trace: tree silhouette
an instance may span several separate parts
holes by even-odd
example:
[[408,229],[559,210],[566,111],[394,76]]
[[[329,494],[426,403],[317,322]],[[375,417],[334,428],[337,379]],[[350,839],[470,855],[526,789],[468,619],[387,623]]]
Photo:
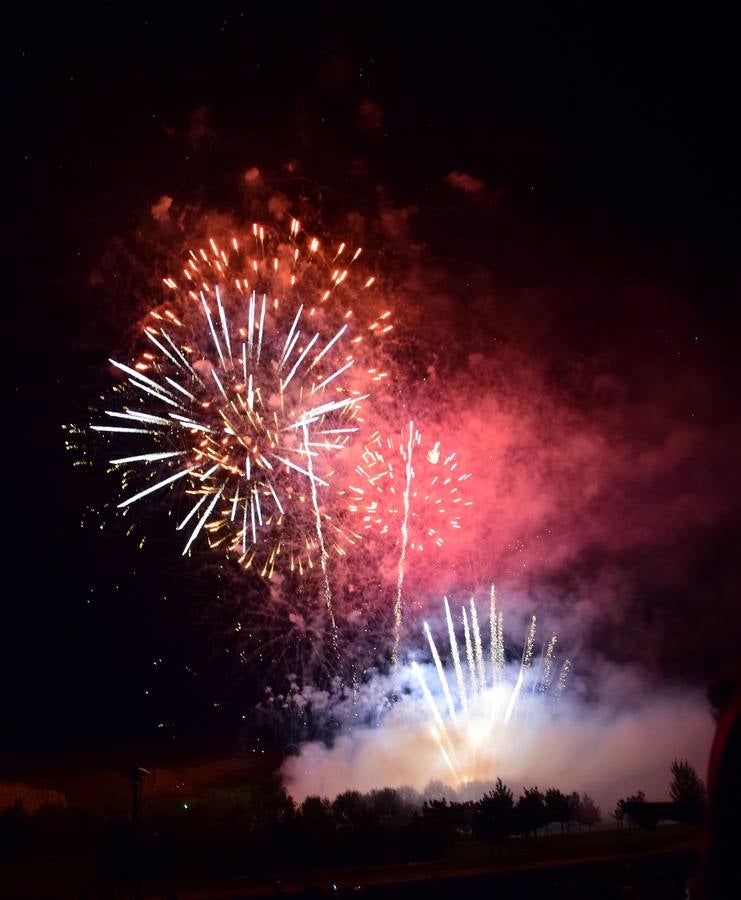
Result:
[[618,801],[613,816],[620,827],[626,820],[630,822],[634,821],[628,811],[630,804],[644,804],[646,801],[645,793],[639,790],[635,795],[631,795]]
[[610,814],[617,824],[618,828],[622,828],[624,821],[625,817],[624,802],[623,800],[619,800],[616,805],[614,811]]
[[525,788],[515,807],[515,816],[517,824],[517,832],[524,834],[531,834],[537,836],[537,830],[546,824],[545,803],[543,793],[536,787],[531,788]]
[[687,760],[675,759],[671,764],[672,779],[669,789],[671,799],[676,803],[681,804],[693,810],[701,810],[705,806],[706,798],[705,787],[696,770]]
[[571,823],[578,821],[578,817],[581,800],[578,792],[573,792],[567,796],[568,807],[567,830],[570,830]]
[[397,829],[407,824],[411,820],[413,813],[412,809],[405,803],[399,791],[391,788],[384,788],[379,790],[373,790],[367,796],[368,807],[375,823],[379,827],[389,829]]
[[558,822],[561,826],[561,831],[564,832],[564,825],[572,818],[572,807],[571,798],[566,796],[559,790],[555,788],[550,788],[546,791],[545,798],[545,804],[546,818],[547,822]]
[[581,825],[590,828],[597,824],[601,821],[601,811],[592,798],[584,792],[579,799],[575,812],[575,820]]
[[461,812],[463,812],[463,804],[449,804],[445,799],[437,800],[433,799],[425,802],[418,820],[420,824],[420,832],[428,846],[445,848],[454,840],[461,823]]
[[335,828],[335,822],[332,807],[328,800],[315,796],[309,796],[302,803],[300,809],[300,819],[306,848],[313,848],[315,852],[319,848],[328,846],[334,838]]
[[369,812],[367,798],[354,789],[338,795],[333,802],[332,806],[335,819],[339,827],[350,831],[355,832],[367,827],[369,823]]
[[477,804],[473,820],[473,830],[477,838],[494,842],[502,842],[512,833],[514,824],[514,801],[512,791],[498,778],[492,791],[488,792]]

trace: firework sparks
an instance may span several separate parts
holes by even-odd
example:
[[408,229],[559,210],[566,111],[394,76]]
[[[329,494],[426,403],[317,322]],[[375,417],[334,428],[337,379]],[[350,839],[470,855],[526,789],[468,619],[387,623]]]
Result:
[[450,533],[461,529],[462,510],[473,502],[465,499],[463,488],[471,473],[461,471],[455,451],[444,455],[439,441],[425,445],[420,431],[411,420],[398,439],[384,438],[376,431],[364,447],[361,459],[355,470],[355,478],[345,492],[349,510],[359,521],[358,530],[362,533],[374,531],[380,535],[396,537],[399,552],[397,566],[392,661],[396,663],[404,613],[404,583],[411,554],[424,552],[426,548],[441,549]]
[[327,612],[334,628],[328,570],[330,555],[341,556],[362,537],[333,515],[333,483],[345,449],[362,434],[364,405],[373,381],[388,375],[366,361],[363,349],[391,330],[390,315],[370,289],[374,279],[352,267],[362,252],[343,244],[324,255],[318,239],[307,236],[295,218],[285,241],[256,223],[246,237],[207,242],[207,249],[191,250],[181,278],[163,278],[166,299],[146,315],[139,353],[130,361],[110,360],[121,376],[102,419],[90,427],[124,448],[109,459],[126,493],[117,506],[125,511],[146,498],[167,497],[178,518],[177,530],[185,532],[184,555],[200,540],[235,557],[242,566],[269,580],[277,567],[303,576],[318,567],[322,574]]
[[543,675],[542,680],[539,686],[539,690],[543,693],[547,692],[551,685],[553,673],[554,655],[555,647],[558,637],[554,634],[549,640],[546,646],[543,657]]
[[[424,623],[424,631],[432,656],[441,692],[445,702],[442,711],[425,679],[423,670],[416,663],[412,664],[413,673],[420,686],[426,707],[431,717],[429,731],[438,746],[444,762],[458,785],[468,780],[467,772],[476,769],[476,758],[482,748],[490,756],[502,745],[508,725],[515,716],[525,687],[531,682],[536,633],[536,618],[532,617],[528,626],[522,655],[513,684],[504,682],[504,646],[501,613],[497,613],[493,586],[490,601],[490,673],[486,673],[486,665],[475,600],[471,597],[468,614],[465,606],[461,606],[461,623],[463,627],[467,672],[464,668],[449,602],[444,597],[444,606],[449,648],[457,690],[457,699],[453,694],[443,662],[429,626]],[[552,635],[544,648],[542,679],[533,685],[541,696],[550,694],[553,673],[556,635]],[[555,692],[555,699],[564,691],[571,663],[566,659],[562,666]]]

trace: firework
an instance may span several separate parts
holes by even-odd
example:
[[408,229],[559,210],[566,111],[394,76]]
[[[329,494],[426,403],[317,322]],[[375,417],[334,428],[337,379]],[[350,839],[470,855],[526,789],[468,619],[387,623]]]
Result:
[[[461,622],[464,634],[465,666],[461,654],[449,601],[444,597],[444,607],[453,677],[450,681],[431,630],[425,622],[424,630],[433,661],[443,702],[440,707],[427,682],[423,670],[416,662],[412,662],[412,671],[418,683],[430,718],[429,731],[439,750],[442,760],[457,784],[467,782],[468,772],[477,770],[477,758],[483,754],[494,758],[501,749],[508,729],[528,688],[531,703],[536,696],[542,703],[550,694],[553,675],[556,635],[551,636],[543,649],[541,661],[541,677],[533,671],[536,630],[535,615],[529,622],[520,663],[509,683],[505,677],[504,648],[501,613],[497,614],[493,587],[490,602],[490,638],[489,667],[486,663],[475,600],[471,597],[468,609],[461,607]],[[555,700],[565,688],[571,662],[564,660],[554,694]]]
[[328,570],[331,555],[343,556],[361,536],[336,517],[333,486],[347,446],[361,439],[363,405],[375,384],[388,376],[374,363],[376,341],[391,329],[390,314],[372,289],[375,279],[358,270],[360,251],[342,243],[325,253],[317,238],[307,236],[295,218],[285,239],[255,223],[246,235],[209,240],[204,249],[191,250],[180,277],[164,277],[165,299],[146,315],[137,354],[125,362],[109,360],[121,377],[100,418],[90,427],[119,446],[109,464],[121,477],[122,495],[117,505],[125,513],[145,501],[166,499],[183,535],[182,554],[188,554],[199,542],[232,555],[243,566],[269,580],[277,569],[302,575],[321,572],[327,614],[333,619]]
[[348,509],[358,520],[357,530],[361,533],[374,532],[395,539],[399,550],[394,608],[394,638],[392,660],[396,662],[403,618],[403,590],[409,555],[422,553],[429,547],[440,549],[450,533],[460,529],[462,509],[473,504],[465,499],[462,488],[471,475],[461,470],[456,452],[443,452],[440,441],[424,443],[421,433],[411,420],[398,439],[384,438],[376,431],[363,448],[362,458],[355,470],[353,482],[349,484],[346,493]]

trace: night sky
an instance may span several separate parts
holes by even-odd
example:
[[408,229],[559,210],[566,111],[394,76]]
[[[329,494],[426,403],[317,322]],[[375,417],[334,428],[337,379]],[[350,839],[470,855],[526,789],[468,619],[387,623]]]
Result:
[[[102,484],[72,468],[61,425],[79,419],[104,385],[111,346],[130,326],[136,298],[114,275],[156,228],[150,209],[162,197],[238,213],[245,172],[255,166],[286,193],[309,185],[329,211],[363,209],[386,220],[388,234],[427,253],[441,268],[439,291],[450,297],[457,279],[462,299],[445,303],[445,320],[459,340],[502,341],[525,356],[553,358],[548,384],[589,422],[591,401],[580,396],[580,374],[599,360],[627,397],[676,422],[692,416],[699,424],[698,448],[672,476],[696,483],[699,513],[676,539],[663,541],[682,509],[649,520],[661,548],[619,546],[609,559],[631,571],[633,596],[600,622],[589,616],[593,639],[609,642],[616,629],[636,628],[625,658],[654,659],[659,675],[702,685],[738,650],[739,535],[738,414],[738,153],[733,141],[737,103],[729,23],[713,19],[652,21],[626,13],[601,21],[552,17],[477,19],[473,12],[436,19],[424,14],[371,19],[267,18],[245,11],[136,15],[121,3],[84,16],[34,17],[5,33],[12,99],[9,160],[4,173],[12,204],[4,244],[21,277],[5,285],[10,361],[4,378],[13,411],[6,419],[6,585],[0,634],[0,732],[10,773],[26,758],[119,758],[132,747],[154,754],[233,746],[261,685],[238,675],[207,615],[208,581],[180,564],[179,550],[162,534],[143,555],[114,531],[80,526],[85,507],[101,500]],[[548,577],[562,586],[606,564],[596,539],[567,570]],[[665,510],[678,482],[661,483],[660,463],[650,485]],[[467,305],[464,297],[490,290],[499,298],[492,307]],[[646,415],[619,423],[626,434],[655,426]],[[634,527],[622,512],[610,524],[617,530]]]

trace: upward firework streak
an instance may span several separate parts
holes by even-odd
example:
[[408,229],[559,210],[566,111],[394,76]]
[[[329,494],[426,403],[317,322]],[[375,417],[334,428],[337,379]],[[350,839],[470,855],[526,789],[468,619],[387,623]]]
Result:
[[[412,662],[412,669],[419,684],[432,720],[429,729],[456,784],[469,781],[468,771],[475,770],[478,755],[483,751],[494,759],[502,745],[509,724],[515,715],[525,686],[532,677],[532,662],[534,653],[536,620],[533,615],[528,628],[519,668],[513,683],[504,683],[504,649],[501,613],[497,616],[494,590],[493,586],[490,601],[490,670],[487,674],[475,600],[470,600],[470,628],[465,606],[461,607],[461,619],[464,631],[467,667],[464,671],[448,599],[444,597],[444,604],[449,646],[457,692],[457,703],[429,626],[425,622],[424,631],[429,645],[445,707],[441,710],[426,681],[423,671],[416,662]],[[538,695],[548,695],[551,686],[556,636],[552,635],[543,651],[543,679],[537,686]],[[561,669],[555,695],[556,699],[564,690],[571,663],[566,659]]]
[[[450,533],[460,529],[462,509],[472,505],[472,501],[463,499],[462,487],[471,474],[460,471],[456,453],[442,454],[439,440],[425,450],[421,433],[411,420],[397,443],[391,437],[384,440],[377,431],[364,449],[361,461],[355,470],[361,483],[350,484],[346,492],[349,511],[360,518],[359,532],[374,531],[381,535],[398,533],[399,556],[397,569],[392,662],[396,663],[403,620],[403,591],[410,552],[422,553],[426,547],[441,548]],[[395,458],[397,452],[401,465]]]
[[[332,552],[343,556],[361,535],[343,526],[331,512],[331,482],[343,450],[360,434],[362,405],[373,382],[387,378],[387,373],[361,362],[360,347],[390,331],[390,312],[368,293],[375,279],[350,274],[361,249],[351,254],[344,242],[325,258],[316,238],[305,238],[295,218],[284,242],[254,224],[246,241],[208,242],[209,250],[190,251],[181,286],[171,277],[163,279],[168,299],[149,313],[143,329],[145,348],[130,362],[110,361],[124,378],[114,389],[115,407],[103,410],[107,420],[90,428],[128,446],[110,460],[128,494],[118,505],[124,512],[144,498],[168,495],[180,519],[176,530],[188,532],[182,554],[188,553],[199,538],[233,555],[244,566],[269,579],[277,566],[304,576],[320,563],[328,615],[335,628],[327,563]],[[358,316],[350,303],[363,294],[363,308]],[[180,514],[181,502],[191,498],[190,508]]]
[[317,499],[316,480],[313,475],[312,462],[312,457],[308,449],[310,445],[307,424],[302,425],[304,435],[305,445],[307,449],[307,465],[311,481],[312,503],[315,515],[316,531],[320,547],[320,559],[324,585],[325,599],[327,610],[331,625],[333,648],[337,652],[337,636],[336,623],[332,606],[332,597],[327,568],[328,555],[324,541],[321,518]]
[[396,664],[398,656],[398,649],[401,631],[402,619],[402,595],[409,528],[410,492],[413,475],[412,460],[414,433],[414,425],[410,420],[408,442],[405,461],[405,482],[403,494],[403,515],[401,525],[401,546],[399,558],[397,577],[397,590],[394,613],[395,626],[394,631],[394,641],[392,653],[392,663]]

